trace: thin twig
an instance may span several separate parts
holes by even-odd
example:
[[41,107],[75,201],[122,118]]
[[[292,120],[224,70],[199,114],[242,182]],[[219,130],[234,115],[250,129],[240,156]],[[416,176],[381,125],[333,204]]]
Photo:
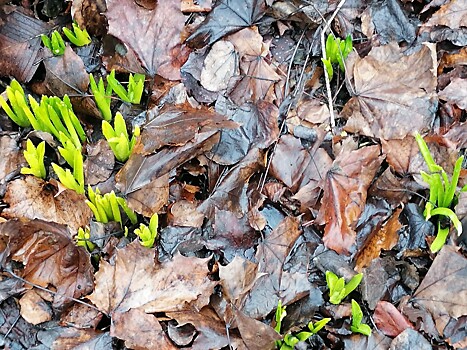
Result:
[[[324,69],[325,80],[328,100],[328,106],[330,114],[330,119],[331,129],[333,132],[336,125],[333,106],[333,100],[331,91],[329,75],[328,74],[327,69]],[[336,9],[326,23],[322,30],[321,35],[321,40],[322,56],[325,61],[327,58],[325,48],[325,34],[328,30],[331,24],[335,17],[342,7],[345,4],[346,0],[341,0],[338,5]]]
[[95,310],[107,316],[108,316],[106,313],[100,310],[96,307],[93,305],[80,300],[76,298],[70,297],[54,291],[48,289],[36,284],[26,280],[23,278],[15,274],[11,269],[5,267],[4,271],[11,275],[13,277],[23,282],[36,288],[49,293],[53,295],[60,296],[69,299],[86,306]]

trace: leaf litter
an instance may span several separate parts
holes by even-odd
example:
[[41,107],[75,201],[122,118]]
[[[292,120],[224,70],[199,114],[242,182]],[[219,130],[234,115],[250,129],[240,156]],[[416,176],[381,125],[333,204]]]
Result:
[[[466,14],[462,0],[407,2],[320,1],[313,4],[274,0],[160,1],[105,1],[72,0],[68,9],[57,0],[42,2],[0,2],[0,72],[2,92],[14,76],[31,98],[68,95],[87,137],[81,148],[85,183],[106,193],[113,191],[129,206],[120,223],[97,223],[84,195],[63,187],[52,171],[51,163],[66,164],[51,134],[18,127],[0,109],[0,332],[6,348],[188,349],[274,349],[282,341],[308,329],[307,324],[331,316],[331,321],[316,334],[296,345],[297,349],[335,348],[364,349],[461,349],[467,347],[466,242],[466,192],[461,192],[451,208],[465,229],[459,238],[453,228],[448,234],[446,246],[434,255],[429,249],[439,227],[423,213],[430,189],[419,173],[428,170],[414,137],[415,130],[423,135],[433,158],[451,176],[456,161],[467,147],[465,47],[467,43]],[[110,103],[111,113],[122,112],[129,132],[140,126],[142,130],[127,162],[119,163],[102,135],[101,116],[89,87],[89,73],[105,79],[112,69],[126,88],[129,74],[144,73],[143,100],[136,106],[122,101],[113,93]],[[345,62],[345,72],[335,67],[335,76],[327,87],[321,60],[320,33],[330,20],[332,34],[342,39],[351,34],[354,48]],[[67,42],[64,56],[55,56],[40,44],[40,35],[71,24],[72,19],[91,33],[92,44],[81,48]],[[339,305],[330,305],[325,273],[331,271],[349,281],[359,270],[364,276],[361,286]],[[20,173],[26,163],[23,154],[27,139],[47,142],[45,156],[46,180]],[[351,333],[351,298],[361,305],[364,322],[372,327],[371,337]],[[149,224],[153,214],[159,215],[155,247],[144,247],[135,230]],[[288,313],[279,330],[274,315],[280,301]],[[459,175],[458,191],[467,184],[465,161]],[[335,128],[330,122],[330,111],[337,117]],[[0,95],[9,101],[7,90]]]

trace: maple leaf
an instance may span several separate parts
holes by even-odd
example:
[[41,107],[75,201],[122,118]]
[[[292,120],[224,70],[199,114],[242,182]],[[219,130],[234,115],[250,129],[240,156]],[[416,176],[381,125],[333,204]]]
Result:
[[355,150],[349,150],[346,148],[337,156],[331,168],[328,172],[325,180],[324,193],[321,202],[322,204],[316,222],[322,224],[326,224],[323,239],[325,246],[339,253],[343,253],[348,254],[355,241],[356,234],[354,228],[366,202],[367,190],[371,183],[383,159],[380,155],[380,147],[376,145]]
[[225,35],[232,33],[240,29],[251,26],[263,16],[265,9],[265,0],[220,0],[209,14],[205,20],[187,40],[188,45],[194,48],[200,48],[217,41]]
[[57,292],[54,296],[54,307],[60,307],[70,302],[68,297],[79,298],[91,292],[93,288],[93,275],[88,252],[82,247],[76,246],[71,234],[65,226],[49,223],[41,220],[25,221],[11,220],[0,225],[0,236],[8,241],[5,249],[0,254],[0,260],[6,262],[15,261],[23,263],[25,269],[20,273],[21,277],[30,282],[45,287],[51,285],[55,287]]
[[107,10],[106,15],[109,25],[109,34],[113,35],[118,38],[134,51],[144,67],[152,77],[156,74],[170,80],[180,80],[180,63],[177,62],[179,50],[177,50],[181,43],[180,35],[185,23],[185,18],[181,10],[180,0],[159,0],[154,10],[149,10],[140,6],[131,0],[107,0]]
[[95,291],[88,298],[102,311],[111,315],[116,312],[122,313],[131,309],[140,308],[148,313],[173,311],[182,310],[188,306],[200,308],[208,304],[210,296],[216,283],[209,279],[210,272],[207,265],[209,259],[188,258],[178,254],[174,256],[173,260],[161,263],[154,263],[155,250],[142,247],[139,242],[135,241],[122,249],[118,249],[114,261],[110,263],[101,260],[100,270],[96,274],[96,284]]

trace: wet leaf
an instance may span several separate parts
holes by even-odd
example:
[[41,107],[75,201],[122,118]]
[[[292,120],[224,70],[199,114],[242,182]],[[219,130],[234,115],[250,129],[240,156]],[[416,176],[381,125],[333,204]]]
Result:
[[386,335],[391,337],[395,337],[401,333],[408,328],[414,328],[410,322],[406,319],[394,305],[388,302],[384,301],[380,301],[377,305],[373,316],[376,326]]
[[418,332],[410,328],[408,328],[392,340],[390,349],[411,350],[423,350],[432,348],[431,344]]
[[444,315],[448,315],[452,317],[457,318],[467,314],[467,259],[457,252],[455,247],[450,246],[444,246],[435,259],[428,272],[413,297],[413,301],[428,309],[433,316],[435,320]]
[[86,184],[95,185],[99,183],[107,180],[111,175],[113,171],[115,163],[115,158],[113,152],[110,147],[107,141],[102,139],[95,144],[86,144],[87,156],[84,162],[84,168]]
[[175,311],[182,310],[189,306],[201,308],[206,305],[216,283],[210,280],[208,276],[210,274],[207,265],[209,259],[187,258],[179,254],[175,255],[173,260],[162,263],[155,263],[154,258],[155,251],[141,246],[139,242],[135,241],[122,249],[117,249],[115,260],[111,263],[102,260],[100,269],[96,274],[96,285],[94,293],[88,297],[101,311],[111,314],[118,312],[123,313],[131,309],[140,308],[147,313]]
[[9,204],[9,208],[5,209],[2,214],[5,218],[12,218],[39,219],[67,225],[75,232],[81,227],[88,225],[93,214],[85,202],[86,197],[68,189],[61,191],[51,183],[46,182],[34,176],[27,176],[23,178],[15,180],[9,183],[5,194],[4,201]]
[[154,10],[149,10],[137,5],[133,0],[108,0],[106,16],[109,24],[109,33],[118,38],[136,53],[143,66],[151,76],[157,74],[167,79],[174,80],[180,80],[180,64],[177,60],[177,48],[181,43],[181,32],[184,26],[185,18],[181,11],[180,4],[180,0],[159,0]]
[[403,210],[402,215],[408,223],[407,232],[402,232],[399,240],[400,250],[412,250],[425,249],[427,246],[425,237],[434,235],[434,225],[429,221],[425,220],[422,209],[414,203],[408,203]]
[[366,202],[367,191],[383,159],[379,155],[381,151],[378,145],[365,147],[354,151],[344,149],[333,162],[333,165],[326,175],[324,191],[321,208],[316,222],[322,223],[326,223],[323,241],[328,248],[332,249],[341,254],[349,254],[355,242],[356,233],[354,229]]
[[224,0],[217,3],[205,20],[187,40],[187,43],[194,48],[200,48],[215,42],[224,36],[243,28],[252,26],[258,20],[263,16],[265,9],[265,4],[264,0],[249,0],[245,1],[235,0]]
[[7,175],[21,167],[21,163],[25,162],[20,148],[17,143],[17,138],[13,136],[1,136],[0,139],[0,183],[4,180]]
[[71,234],[65,226],[45,222],[40,220],[24,221],[11,220],[0,225],[0,236],[8,240],[8,244],[0,255],[0,260],[9,262],[14,261],[23,263],[24,269],[20,274],[25,280],[43,287],[54,286],[57,292],[54,296],[53,307],[60,307],[72,301],[67,297],[80,298],[93,290],[93,271],[87,251],[82,247],[76,246]]
[[454,77],[451,81],[449,85],[441,91],[440,90],[439,95],[440,99],[453,103],[455,103],[459,107],[465,110],[467,109],[467,79],[462,79],[458,77]]
[[422,46],[419,51],[409,55],[404,55],[396,44],[391,44],[380,47],[374,47],[366,57],[360,59],[354,55],[352,59],[348,59],[347,72],[353,83],[350,91],[354,90],[354,95],[345,106],[342,112],[343,116],[348,119],[345,129],[350,132],[383,139],[401,139],[415,131],[423,133],[430,129],[436,108],[436,63],[434,59],[433,46]]

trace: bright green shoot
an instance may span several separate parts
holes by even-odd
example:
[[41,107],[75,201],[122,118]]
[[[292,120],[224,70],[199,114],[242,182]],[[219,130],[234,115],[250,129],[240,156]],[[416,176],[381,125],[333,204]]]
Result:
[[[78,171],[74,168],[73,173],[68,169],[64,169],[58,165],[52,162],[52,166],[60,181],[66,188],[76,191],[79,195],[84,193],[84,178],[80,178],[78,175]],[[82,167],[82,158],[80,155],[81,163],[81,169]]]
[[143,225],[145,224],[140,224],[140,227],[134,230],[134,233],[140,238],[140,242],[142,246],[149,248],[151,248],[154,244],[155,240],[157,236],[158,222],[158,217],[157,213],[154,213],[151,218],[150,221],[149,226]]
[[32,142],[32,141],[28,139],[26,149],[24,152],[24,156],[29,165],[29,168],[24,167],[20,170],[22,174],[30,174],[40,178],[45,179],[46,175],[46,172],[44,164],[45,147],[45,143],[43,140],[36,148]]
[[65,44],[60,34],[56,29],[52,33],[50,38],[47,36],[43,34],[41,35],[41,39],[45,47],[46,47],[51,50],[54,55],[56,56],[60,56],[64,54],[65,50]]
[[334,71],[333,68],[333,64],[338,64],[342,72],[345,72],[345,68],[344,61],[352,50],[353,48],[351,35],[348,35],[344,41],[339,38],[335,38],[332,34],[329,34],[326,41],[326,45],[325,50],[326,54],[326,58],[321,58],[324,66],[328,73],[329,79],[332,80]]
[[363,314],[359,305],[356,301],[352,299],[351,304],[352,302],[352,318],[351,331],[355,333],[360,333],[364,335],[369,336],[371,335],[371,328],[366,324],[361,323],[361,322],[363,318]]
[[90,186],[88,186],[88,199],[86,202],[92,211],[97,222],[106,223],[112,221],[116,221],[123,227],[123,222],[121,217],[120,208],[122,209],[130,220],[132,224],[136,224],[137,220],[136,214],[128,207],[124,199],[120,197],[117,197],[113,191],[102,195],[98,187],[94,192]]
[[73,31],[72,31],[65,27],[63,27],[63,32],[70,42],[79,47],[87,45],[91,42],[91,39],[86,29],[81,30],[77,24],[73,23],[72,25]]
[[91,91],[94,96],[94,98],[104,120],[109,121],[112,119],[112,115],[110,105],[111,107],[111,102],[112,88],[110,84],[107,85],[107,88],[104,87],[104,83],[102,77],[99,80],[97,84],[92,74],[90,74],[90,83]]
[[112,70],[110,74],[107,77],[107,83],[111,86],[113,90],[123,101],[134,104],[138,104],[140,103],[144,87],[144,83],[145,77],[143,74],[135,74],[134,76],[130,72],[129,78],[128,91],[122,85],[115,77],[115,70]]
[[21,127],[25,128],[31,126],[31,124],[27,115],[27,111],[24,110],[25,108],[31,113],[28,106],[24,91],[19,83],[14,79],[6,89],[6,92],[10,106],[0,94],[0,104],[1,106],[12,121]]
[[125,121],[121,113],[117,112],[115,117],[114,124],[113,128],[110,123],[106,121],[102,121],[102,129],[103,133],[109,144],[109,145],[118,161],[125,162],[129,157],[131,153],[136,142],[136,140],[140,133],[139,127],[136,127],[130,141]]
[[[464,157],[462,156],[458,158],[455,164],[452,176],[450,181],[445,170],[435,162],[430,152],[426,143],[419,133],[415,133],[415,138],[421,153],[428,167],[429,173],[420,171],[422,178],[429,186],[430,191],[429,198],[425,206],[424,214],[426,221],[435,215],[447,217],[451,220],[459,235],[462,235],[462,225],[457,216],[451,208],[456,204],[459,193],[464,190],[456,191]],[[442,228],[440,219],[437,221],[438,233],[430,248],[433,253],[437,252],[444,246],[449,232],[449,228]]]
[[78,231],[77,235],[75,238],[77,246],[81,246],[83,247],[90,252],[91,252],[95,249],[95,245],[90,239],[90,231],[89,227],[84,228],[86,229],[79,228]]
[[339,277],[330,271],[326,271],[326,279],[329,290],[330,300],[331,304],[340,304],[343,299],[358,287],[363,277],[362,272],[352,277],[352,279],[346,284],[343,277]]

